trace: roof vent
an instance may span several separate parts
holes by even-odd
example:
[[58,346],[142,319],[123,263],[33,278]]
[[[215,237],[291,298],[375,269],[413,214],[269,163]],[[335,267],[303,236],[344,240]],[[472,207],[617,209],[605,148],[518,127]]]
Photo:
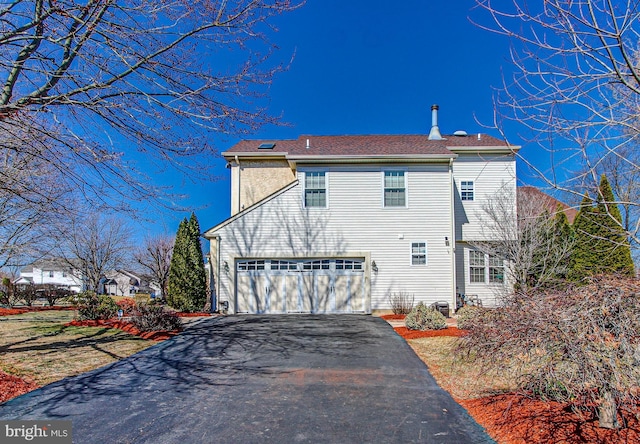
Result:
[[438,126],[438,112],[439,106],[435,104],[431,106],[432,116],[432,126],[428,138],[430,140],[441,140],[443,139],[440,133]]
[[463,137],[468,135],[466,131],[462,130],[458,130],[453,133],[454,137],[455,136]]
[[263,143],[258,146],[258,149],[272,149],[274,148],[276,144],[274,143]]

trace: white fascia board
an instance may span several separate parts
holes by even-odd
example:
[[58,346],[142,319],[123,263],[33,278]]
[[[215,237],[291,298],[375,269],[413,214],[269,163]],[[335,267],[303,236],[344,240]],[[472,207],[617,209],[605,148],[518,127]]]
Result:
[[512,145],[514,146],[467,146],[463,147],[457,146],[450,146],[446,147],[451,151],[455,153],[456,152],[467,153],[471,152],[484,153],[505,154],[512,153],[517,153],[521,148],[521,146]]
[[267,159],[276,158],[278,157],[285,158],[288,156],[288,152],[268,152],[266,149],[265,152],[233,152],[227,151],[220,154],[227,160],[233,160],[237,157],[240,158],[263,159],[261,158]]
[[288,156],[287,159],[293,169],[298,164],[359,164],[382,163],[449,163],[451,159],[458,158],[457,154],[453,153],[451,154],[400,155],[387,155],[373,156],[367,155],[359,156],[345,155],[323,156]]

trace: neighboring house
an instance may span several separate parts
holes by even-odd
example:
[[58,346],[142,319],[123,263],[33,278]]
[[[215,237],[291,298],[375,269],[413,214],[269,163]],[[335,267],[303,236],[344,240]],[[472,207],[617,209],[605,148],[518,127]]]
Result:
[[[560,207],[565,214],[570,224],[573,224],[578,212],[578,210],[566,204],[543,192],[537,188],[532,186],[521,186],[517,188],[517,196],[518,202],[525,201],[525,205],[529,206],[531,202],[535,202],[537,206],[537,213],[541,214],[546,210],[550,215],[554,216]],[[518,206],[520,209],[520,204]]]
[[80,272],[69,265],[65,260],[57,258],[41,259],[26,267],[20,270],[20,277],[14,281],[14,284],[34,284],[38,285],[45,284],[51,284],[66,288],[74,292],[78,293],[82,291],[84,287]]
[[123,296],[133,296],[139,293],[147,293],[152,295],[161,294],[160,287],[151,282],[150,277],[125,270],[120,269],[107,272],[104,280],[102,283],[102,293],[110,295]]
[[468,241],[487,240],[482,220],[483,204],[498,195],[516,196],[516,174],[515,153],[520,148],[485,134],[468,135],[462,131],[441,137],[437,123],[437,109],[432,107],[432,128],[429,135],[303,136],[295,140],[241,141],[223,154],[231,171],[231,217],[205,232],[204,237],[210,240],[211,281],[219,309],[228,305],[230,313],[342,313],[365,313],[390,309],[389,294],[404,292],[427,304],[443,301],[455,308],[457,294],[474,294],[489,306],[495,302],[495,295],[505,287],[503,262],[473,249]]

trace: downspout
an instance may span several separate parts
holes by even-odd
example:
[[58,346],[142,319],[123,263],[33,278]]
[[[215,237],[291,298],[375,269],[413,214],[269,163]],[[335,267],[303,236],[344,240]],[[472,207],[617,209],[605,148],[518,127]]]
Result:
[[237,191],[238,195],[237,210],[238,214],[242,209],[241,208],[241,170],[238,155],[235,155],[235,160],[238,170]]
[[450,251],[452,267],[452,298],[453,304],[451,305],[452,309],[455,313],[457,301],[457,291],[456,284],[457,280],[456,261],[456,243],[455,232],[456,228],[455,223],[455,199],[454,195],[455,191],[455,185],[453,173],[453,165],[454,159],[452,158],[449,162],[450,186],[450,201],[451,223]]
[[210,267],[210,271],[213,285],[211,285],[211,310],[214,311],[219,312],[218,302],[218,296],[220,293],[220,278],[221,272],[220,249],[220,235],[215,235],[214,237],[216,245],[216,258],[215,262],[216,272],[214,272],[214,264],[210,262],[212,262],[213,258],[211,254],[211,250],[209,251]]

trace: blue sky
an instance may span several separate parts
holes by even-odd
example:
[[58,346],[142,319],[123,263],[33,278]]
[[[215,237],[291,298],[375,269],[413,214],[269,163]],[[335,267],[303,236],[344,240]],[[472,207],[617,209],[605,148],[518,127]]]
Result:
[[[325,135],[348,134],[428,134],[431,122],[430,106],[435,103],[440,106],[439,125],[443,134],[465,129],[468,133],[483,132],[499,136],[497,131],[483,126],[493,123],[493,89],[500,86],[503,71],[508,73],[509,40],[476,27],[469,19],[486,23],[489,18],[480,9],[473,9],[475,0],[432,1],[408,0],[392,2],[384,0],[309,0],[302,8],[277,18],[274,24],[279,31],[270,37],[279,47],[274,60],[286,62],[294,55],[289,70],[276,76],[270,89],[268,106],[273,115],[281,115],[286,126],[266,126],[250,138],[295,138],[302,134]],[[194,184],[178,176],[163,179],[177,191],[191,196],[181,203],[195,207],[202,229],[210,228],[230,215],[229,171],[221,159],[211,159],[211,172],[221,178],[214,182]],[[152,231],[174,233],[185,214],[168,213],[158,214]],[[521,144],[515,129],[505,128],[510,143]],[[231,147],[235,139],[220,142],[221,151]]]

